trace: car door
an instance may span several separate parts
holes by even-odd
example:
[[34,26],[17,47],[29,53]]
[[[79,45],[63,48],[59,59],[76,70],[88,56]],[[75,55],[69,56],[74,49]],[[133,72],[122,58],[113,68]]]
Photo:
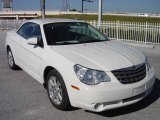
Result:
[[[19,33],[19,43],[21,44],[19,50],[18,50],[20,57],[19,56],[20,62],[20,63],[23,69],[30,74],[35,78],[38,80],[40,80],[40,72],[42,60],[42,56],[44,51],[43,41],[40,28],[40,24],[39,26],[38,24],[29,22],[30,23],[26,23],[23,28],[18,30],[17,33],[18,35]],[[38,39],[39,43],[42,43],[38,45],[29,45],[27,42],[27,40],[34,37]]]

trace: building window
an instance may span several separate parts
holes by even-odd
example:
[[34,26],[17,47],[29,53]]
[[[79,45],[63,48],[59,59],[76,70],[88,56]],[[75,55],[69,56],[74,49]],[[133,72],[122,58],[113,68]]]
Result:
[[10,2],[4,2],[4,8],[11,8],[11,6]]

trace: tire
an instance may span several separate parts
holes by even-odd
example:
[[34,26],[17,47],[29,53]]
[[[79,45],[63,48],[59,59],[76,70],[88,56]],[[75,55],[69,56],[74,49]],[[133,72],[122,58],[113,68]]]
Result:
[[7,50],[7,58],[9,66],[12,70],[17,70],[19,67],[15,64],[14,57],[10,48]]
[[54,70],[52,70],[48,73],[46,82],[48,95],[49,98],[54,107],[60,110],[65,111],[70,110],[71,107],[67,91],[65,84],[62,77],[61,76],[57,71],[53,69]]

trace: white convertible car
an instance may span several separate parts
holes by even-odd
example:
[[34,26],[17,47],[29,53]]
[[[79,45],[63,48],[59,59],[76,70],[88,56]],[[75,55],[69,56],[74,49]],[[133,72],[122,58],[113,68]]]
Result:
[[133,48],[119,44],[107,38],[92,26],[82,21],[65,19],[36,19],[25,22],[18,30],[8,31],[6,38],[6,47],[8,58],[8,62],[11,69],[17,69],[18,66],[46,87],[50,101],[57,109],[64,110],[68,110],[71,106],[76,107],[83,108],[87,110],[98,112],[120,107],[132,104],[138,102],[151,92],[155,81],[155,73],[148,60],[142,53]]

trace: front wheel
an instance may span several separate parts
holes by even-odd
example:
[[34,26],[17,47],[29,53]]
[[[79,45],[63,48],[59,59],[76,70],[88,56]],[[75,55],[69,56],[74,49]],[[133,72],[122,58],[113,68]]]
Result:
[[71,107],[70,102],[68,96],[68,95],[65,84],[62,77],[61,76],[56,70],[52,70],[48,73],[47,80],[47,90],[49,98],[54,107],[60,110],[69,110]]
[[13,70],[17,70],[18,68],[18,67],[15,63],[13,55],[11,50],[10,47],[7,51],[7,56],[9,67]]

